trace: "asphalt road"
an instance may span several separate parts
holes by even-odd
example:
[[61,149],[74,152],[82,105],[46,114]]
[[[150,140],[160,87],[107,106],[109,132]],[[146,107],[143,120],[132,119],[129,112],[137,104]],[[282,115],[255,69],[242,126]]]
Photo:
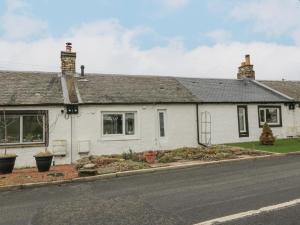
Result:
[[[187,169],[167,171],[158,173],[90,182],[12,191],[0,192],[0,225],[54,225],[95,225],[99,224],[108,225],[143,225],[169,225],[174,224],[189,225],[216,218],[280,203],[300,198],[300,156],[291,156],[209,165]],[[291,208],[252,218],[250,222],[265,221],[262,224],[276,224],[276,215],[285,215],[285,211],[294,216],[282,217],[283,225],[296,224],[292,221],[300,221],[300,216],[295,213],[299,207],[291,207]],[[243,220],[230,224],[245,224]]]

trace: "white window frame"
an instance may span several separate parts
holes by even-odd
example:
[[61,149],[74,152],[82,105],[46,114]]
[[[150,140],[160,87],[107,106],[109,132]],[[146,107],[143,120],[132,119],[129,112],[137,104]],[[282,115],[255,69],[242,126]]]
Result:
[[[158,109],[157,112],[157,121],[158,127],[157,125],[158,129],[157,128],[158,132],[158,138],[162,140],[166,140],[167,138],[167,133],[168,135],[167,130],[167,110],[165,109]],[[161,136],[160,129],[161,128],[160,125],[160,113],[163,113],[164,117],[164,136]]]
[[[138,112],[136,111],[102,111],[101,114],[101,139],[104,140],[123,140],[138,139]],[[111,114],[122,115],[122,134],[104,134],[104,115],[108,115],[106,114]],[[134,129],[135,133],[131,135],[127,134],[126,136],[125,125],[125,114],[127,113],[133,113],[134,115]]]
[[[273,123],[267,122],[269,126],[277,127],[281,127],[282,125],[282,119],[281,110],[281,106],[258,106],[258,114],[259,122],[259,126],[262,127],[266,121],[266,113],[267,109],[276,109],[277,111],[277,120],[279,120],[275,123]],[[263,111],[264,115],[264,121],[262,121],[261,115],[261,111]]]
[[46,140],[46,132],[45,115],[41,115],[43,118],[43,141],[39,142],[24,142],[23,139],[23,117],[26,116],[36,116],[40,114],[9,114],[7,115],[18,116],[20,117],[20,138],[19,142],[15,143],[0,143],[0,146],[13,145],[26,145],[41,144],[45,144]]

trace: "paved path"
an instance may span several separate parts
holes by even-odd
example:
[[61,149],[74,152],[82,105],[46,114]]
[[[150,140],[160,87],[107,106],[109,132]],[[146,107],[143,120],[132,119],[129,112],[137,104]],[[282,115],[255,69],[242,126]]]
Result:
[[[252,210],[300,198],[300,156],[291,156],[209,165],[187,169],[167,171],[158,173],[91,182],[87,183],[67,184],[60,186],[53,186],[31,189],[0,192],[0,225],[47,225],[53,224],[62,225],[66,224],[75,225],[95,225],[99,224],[117,225],[121,224],[128,225],[139,225],[143,224],[150,225],[169,225],[173,224],[188,225],[241,212]],[[280,215],[285,212],[281,210],[267,215],[259,215],[256,219],[261,219],[272,224],[272,214]],[[300,214],[286,218],[285,225],[290,224],[296,216],[300,222]],[[297,206],[285,210],[292,215]],[[240,224],[245,224],[242,220]]]

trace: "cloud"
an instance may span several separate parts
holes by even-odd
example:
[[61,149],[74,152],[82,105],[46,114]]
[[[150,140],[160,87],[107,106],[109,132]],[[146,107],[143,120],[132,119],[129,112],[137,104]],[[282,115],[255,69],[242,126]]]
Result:
[[257,79],[279,79],[283,78],[290,79],[299,79],[300,71],[299,57],[300,53],[300,47],[258,42],[250,43],[227,42],[222,44],[215,44],[211,46],[199,46],[192,49],[185,48],[181,39],[170,39],[167,45],[154,47],[146,50],[140,48],[136,45],[136,41],[144,32],[148,32],[147,28],[140,27],[130,29],[123,26],[116,20],[106,20],[77,26],[70,30],[66,35],[56,38],[49,37],[30,42],[20,41],[11,42],[5,39],[0,39],[0,45],[1,53],[6,56],[5,60],[0,58],[0,69],[19,70],[26,70],[59,71],[60,65],[60,51],[64,48],[64,44],[67,40],[73,42],[73,48],[77,53],[77,62],[78,72],[81,64],[86,65],[86,72],[105,73],[171,75],[195,77],[236,78],[237,69],[245,54],[251,54],[252,61],[256,72]]
[[23,39],[27,39],[27,38],[42,34],[47,28],[47,23],[38,19],[33,17],[30,12],[28,5],[22,0],[6,0],[6,8],[4,14],[0,18],[0,29],[2,29],[4,33],[4,37],[8,39],[18,40]]
[[241,1],[236,3],[230,12],[230,16],[238,21],[247,22],[251,24],[253,30],[257,32],[261,32],[266,34],[270,36],[275,35],[277,36],[282,35],[289,35],[293,38],[292,33],[300,29],[300,2],[296,0],[255,0],[251,1]]
[[217,29],[219,30],[214,30],[207,33],[206,34],[207,37],[211,38],[214,43],[228,43],[230,41],[232,36],[230,32],[222,29]]

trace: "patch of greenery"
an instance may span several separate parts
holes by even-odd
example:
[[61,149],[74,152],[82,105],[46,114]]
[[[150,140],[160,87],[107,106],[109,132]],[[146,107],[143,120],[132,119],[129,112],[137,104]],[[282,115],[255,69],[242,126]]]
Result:
[[248,149],[259,150],[271,152],[280,153],[296,152],[300,151],[300,138],[291,138],[287,139],[277,139],[274,145],[263,145],[258,141],[249,142],[235,143],[228,144],[226,145],[232,146],[236,146]]

